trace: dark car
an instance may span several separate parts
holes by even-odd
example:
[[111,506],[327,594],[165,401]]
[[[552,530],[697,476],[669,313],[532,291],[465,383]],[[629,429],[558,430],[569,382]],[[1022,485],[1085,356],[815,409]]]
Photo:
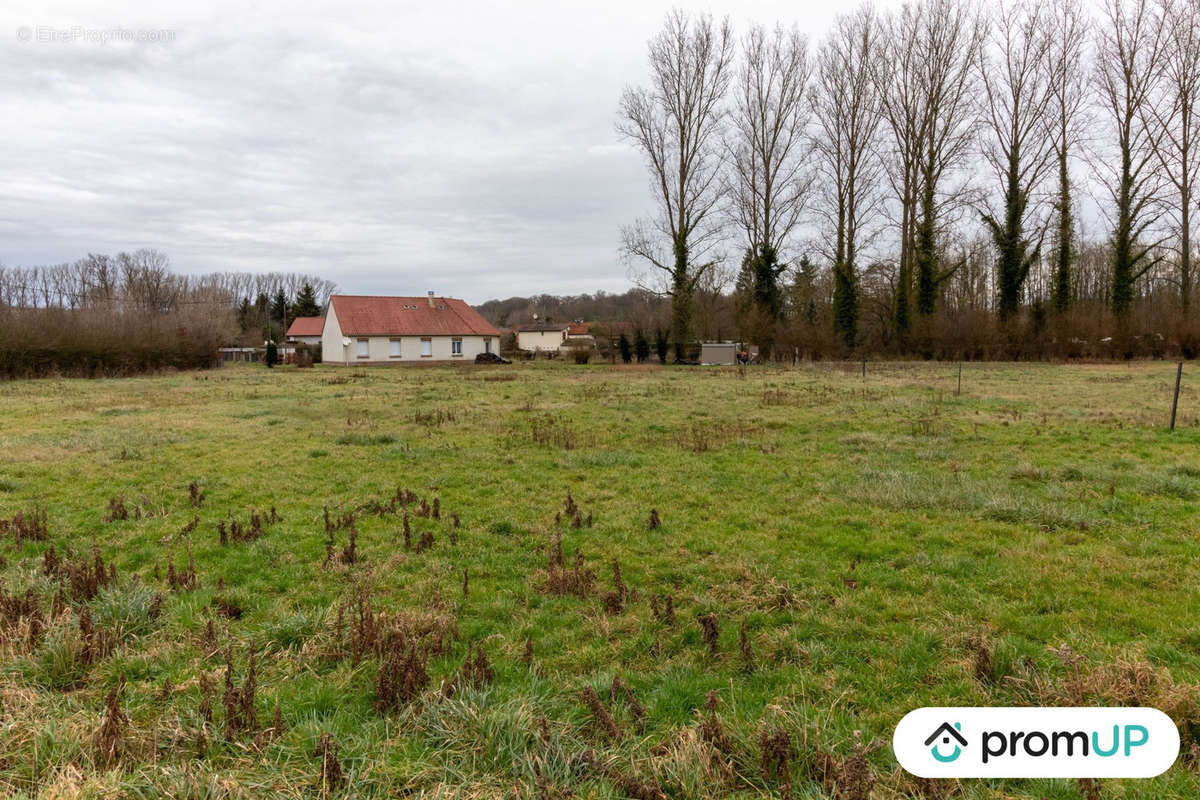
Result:
[[476,364],[511,364],[511,361],[494,353],[487,352],[477,354],[475,361]]

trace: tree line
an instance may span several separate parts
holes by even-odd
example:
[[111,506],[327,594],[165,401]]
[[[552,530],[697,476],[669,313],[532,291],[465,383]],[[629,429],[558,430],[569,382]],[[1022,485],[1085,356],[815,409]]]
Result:
[[151,248],[115,254],[90,254],[73,262],[54,265],[13,268],[0,266],[0,377],[31,376],[46,374],[129,374],[168,367],[187,368],[212,366],[220,346],[238,342],[258,344],[265,340],[281,341],[289,321],[298,316],[318,316],[337,286],[333,282],[314,276],[285,273],[248,273],[222,272],[198,275],[172,273],[168,255]]
[[[1192,232],[1200,133],[1200,0],[1107,0],[1094,15],[1078,0],[1030,0],[984,5],[968,0],[914,0],[886,13],[867,4],[839,17],[819,41],[812,43],[795,28],[753,26],[738,38],[729,22],[675,10],[649,44],[649,82],[624,90],[616,128],[645,158],[655,212],[622,230],[622,250],[640,284],[669,298],[671,339],[680,355],[696,337],[711,334],[712,322],[696,301],[733,282],[733,313],[739,331],[766,352],[881,350],[928,355],[1011,356],[1108,348],[1108,355],[1175,347],[1191,356],[1200,345],[1200,333],[1192,313],[1195,247]],[[1099,214],[1081,214],[1082,199],[1090,197]]]

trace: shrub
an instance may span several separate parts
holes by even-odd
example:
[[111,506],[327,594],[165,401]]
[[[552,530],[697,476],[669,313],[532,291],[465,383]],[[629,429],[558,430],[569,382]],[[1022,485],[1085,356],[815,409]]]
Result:
[[626,334],[622,333],[620,336],[618,343],[619,352],[623,363],[628,364],[632,361],[632,349],[630,341]]
[[39,377],[56,374],[78,377],[119,376],[172,369],[197,369],[213,367],[217,362],[219,346],[233,335],[232,311],[196,304],[184,310],[162,313],[32,308],[0,308],[0,379]]
[[634,341],[634,352],[638,363],[643,363],[649,358],[650,352],[650,343],[640,329],[636,331]]
[[657,356],[661,364],[666,365],[669,351],[669,344],[666,332],[661,328],[656,330],[655,335],[655,340],[654,345]]

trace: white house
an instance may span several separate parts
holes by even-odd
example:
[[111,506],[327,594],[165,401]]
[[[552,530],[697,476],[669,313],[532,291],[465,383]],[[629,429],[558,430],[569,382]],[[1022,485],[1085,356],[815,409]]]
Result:
[[321,343],[323,333],[324,317],[298,317],[293,320],[286,333],[285,338],[290,343],[303,343],[313,345]]
[[499,353],[500,332],[461,299],[435,297],[431,291],[426,297],[384,297],[337,295],[331,297],[322,332],[322,358],[326,364],[369,364],[473,361],[479,353]]
[[568,335],[569,325],[564,324],[536,323],[520,326],[517,330],[517,347],[521,350],[531,352],[537,352],[556,351],[562,346]]
[[596,341],[594,336],[590,331],[590,325],[586,323],[571,323],[568,327],[567,334],[559,348],[559,353],[565,356],[577,349],[596,350]]

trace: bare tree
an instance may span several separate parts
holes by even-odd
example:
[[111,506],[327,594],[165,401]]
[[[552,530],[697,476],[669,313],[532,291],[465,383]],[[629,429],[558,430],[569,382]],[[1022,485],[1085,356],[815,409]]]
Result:
[[1072,272],[1077,252],[1070,160],[1079,143],[1083,118],[1082,111],[1087,94],[1084,49],[1088,36],[1088,20],[1078,0],[1052,0],[1049,12],[1043,19],[1047,30],[1046,66],[1050,104],[1047,117],[1047,135],[1052,144],[1057,171],[1057,188],[1054,199],[1054,219],[1052,239],[1052,300],[1055,310],[1060,313],[1066,311],[1070,304],[1073,292]]
[[[1039,258],[1045,226],[1033,218],[1032,196],[1052,165],[1053,141],[1047,134],[1047,115],[1053,98],[1047,66],[1050,40],[1043,21],[1046,11],[1034,0],[1018,0],[1007,7],[1000,3],[995,10],[990,47],[980,48],[979,57],[985,129],[984,157],[1000,184],[1001,209],[990,208],[981,215],[993,240],[996,256],[998,292],[997,311],[1002,322],[1018,311],[1022,288],[1034,262]],[[1031,221],[1038,231],[1029,231]]]
[[810,111],[807,94],[811,73],[807,41],[795,27],[788,31],[778,26],[770,33],[759,25],[749,30],[743,42],[743,60],[735,82],[730,145],[732,174],[730,197],[733,218],[745,233],[747,248],[754,251],[767,247],[781,253],[804,211],[813,177],[805,171],[806,131]]
[[897,272],[894,288],[894,323],[902,336],[910,327],[913,244],[919,193],[919,163],[926,119],[926,107],[921,84],[924,67],[918,50],[907,43],[916,39],[918,22],[917,13],[911,6],[905,6],[898,15],[887,17],[884,53],[877,76],[884,115],[890,135],[885,161],[888,180],[899,206]]
[[946,182],[972,150],[978,121],[974,106],[977,77],[975,66],[986,32],[985,21],[970,0],[920,0],[905,5],[888,19],[887,46],[880,77],[883,90],[885,116],[892,134],[889,176],[901,207],[900,236],[901,259],[896,291],[896,326],[901,335],[909,328],[909,291],[915,273],[917,288],[917,311],[923,315],[933,314],[938,287],[955,269],[942,265],[938,238],[944,235],[952,210],[962,206],[962,187],[947,187]]
[[1200,112],[1196,109],[1200,101],[1200,0],[1161,0],[1165,39],[1161,88],[1147,108],[1154,124],[1160,128],[1155,151],[1159,164],[1173,191],[1173,201],[1166,204],[1174,229],[1181,305],[1185,316],[1189,311],[1192,279],[1192,210],[1196,202],[1197,174],[1200,170]]
[[735,79],[729,155],[731,170],[729,194],[731,217],[747,236],[744,283],[749,285],[744,297],[754,337],[763,357],[769,357],[783,309],[783,294],[779,279],[789,264],[783,254],[807,204],[812,178],[804,159],[808,149],[806,129],[811,114],[807,90],[812,72],[806,40],[794,26],[790,31],[777,26],[772,33],[757,25],[743,38],[743,61]]
[[678,352],[690,341],[692,296],[699,279],[717,260],[712,253],[721,236],[720,216],[715,212],[721,199],[722,137],[725,114],[723,103],[731,77],[733,35],[728,19],[716,26],[708,15],[691,18],[679,10],[668,15],[664,29],[649,44],[651,87],[627,88],[622,96],[617,130],[641,150],[649,168],[652,189],[659,209],[652,219],[640,221],[622,231],[626,256],[644,262],[666,279],[666,292],[672,297],[672,334]]
[[819,53],[814,103],[818,129],[816,150],[821,173],[823,201],[821,211],[832,247],[828,254],[833,265],[834,288],[833,297],[835,331],[847,347],[854,347],[857,337],[860,306],[857,267],[860,248],[864,244],[866,219],[878,209],[881,166],[875,148],[882,117],[880,86],[876,80],[881,44],[881,27],[870,6],[864,6],[851,15],[839,17]]
[[1098,154],[1095,165],[1112,200],[1112,288],[1110,300],[1115,315],[1125,320],[1132,305],[1135,282],[1159,263],[1156,252],[1163,239],[1147,240],[1162,213],[1157,204],[1162,184],[1157,153],[1162,127],[1151,122],[1149,108],[1153,91],[1162,72],[1165,40],[1163,21],[1150,0],[1107,0],[1105,6],[1106,24],[1099,28],[1095,82],[1101,104],[1112,126],[1110,143],[1114,152]]

